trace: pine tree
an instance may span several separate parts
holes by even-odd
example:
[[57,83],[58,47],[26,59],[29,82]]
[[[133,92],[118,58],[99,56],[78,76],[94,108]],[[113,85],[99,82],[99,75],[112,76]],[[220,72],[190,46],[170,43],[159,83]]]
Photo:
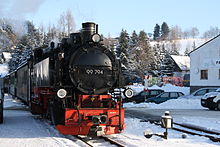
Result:
[[150,45],[149,38],[148,40],[147,35],[144,31],[140,31],[139,35],[138,36],[139,40],[138,41],[138,45],[134,51],[133,53],[133,57],[132,59],[136,66],[135,69],[139,74],[139,76],[143,76],[145,72],[146,72],[152,69],[152,67],[154,64],[154,55],[152,49]]
[[160,27],[157,23],[154,28],[153,39],[156,40],[160,38]]
[[169,28],[166,22],[163,22],[161,26],[161,37],[162,39],[166,39],[168,36],[169,32]]
[[172,59],[171,58],[170,54],[167,52],[166,53],[162,61],[161,66],[161,73],[162,75],[171,76],[173,75],[174,67],[175,67]]
[[129,40],[129,36],[127,32],[127,31],[122,29],[122,32],[120,34],[119,41],[119,45],[117,49],[117,56],[121,59],[122,65],[123,63],[126,67],[128,63],[127,59],[128,57]]
[[131,47],[137,46],[138,40],[138,36],[135,30],[134,30],[132,34],[130,40],[131,38]]
[[146,32],[142,31],[140,31],[138,38],[140,42],[144,42],[148,39],[147,36]]

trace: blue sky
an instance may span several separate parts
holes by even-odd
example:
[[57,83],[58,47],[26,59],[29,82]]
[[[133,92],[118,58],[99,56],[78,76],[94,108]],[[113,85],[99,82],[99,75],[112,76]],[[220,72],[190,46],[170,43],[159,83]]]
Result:
[[[210,26],[215,26],[219,27],[220,23],[219,15],[220,13],[220,0],[108,0],[110,1],[102,0],[34,0],[20,0],[22,4],[22,8],[27,8],[29,4],[34,6],[31,12],[27,10],[22,14],[24,18],[32,20],[37,25],[41,24],[48,25],[49,23],[53,24],[57,24],[57,20],[61,14],[67,10],[71,10],[75,19],[76,29],[81,29],[81,22],[93,21],[99,24],[100,32],[106,36],[109,34],[114,37],[119,35],[120,31],[124,28],[130,33],[135,29],[138,33],[141,29],[147,32],[153,32],[154,27],[157,22],[160,26],[165,20],[169,26],[173,26],[178,25],[184,30],[193,27],[197,27],[200,31],[200,36],[202,33],[210,28]],[[27,1],[30,1],[27,6]],[[8,0],[11,1],[17,1],[15,0]]]

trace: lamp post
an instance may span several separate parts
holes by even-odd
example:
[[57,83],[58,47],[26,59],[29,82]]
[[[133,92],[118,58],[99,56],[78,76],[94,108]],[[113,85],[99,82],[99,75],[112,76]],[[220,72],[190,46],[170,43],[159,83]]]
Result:
[[172,128],[173,126],[173,119],[169,112],[170,111],[165,111],[164,115],[161,117],[161,126],[166,129],[164,133],[162,134],[155,134],[149,129],[144,131],[144,136],[147,138],[151,138],[153,135],[161,137],[165,139],[168,139],[168,129]]
[[165,111],[165,112],[161,119],[161,123],[162,127],[166,129],[164,133],[164,138],[167,139],[168,137],[168,129],[172,128],[173,126],[173,120],[172,116],[171,116],[169,111]]

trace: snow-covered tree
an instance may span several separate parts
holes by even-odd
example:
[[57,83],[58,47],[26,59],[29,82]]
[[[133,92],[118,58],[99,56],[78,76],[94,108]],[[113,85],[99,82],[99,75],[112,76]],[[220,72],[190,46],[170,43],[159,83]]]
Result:
[[137,46],[138,42],[138,36],[135,30],[132,32],[132,34],[130,38],[131,42],[130,40],[130,46],[133,47]]
[[130,54],[129,59],[130,59],[129,61],[130,65],[128,66],[132,67],[132,70],[135,71],[141,78],[144,74],[144,73],[150,70],[152,70],[155,63],[153,50],[152,49],[150,45],[149,40],[146,33],[144,31],[140,31],[139,35],[138,36],[138,43],[136,47],[134,48]]
[[120,32],[119,42],[119,46],[117,48],[117,56],[121,59],[122,65],[123,63],[126,67],[128,63],[128,56],[129,40],[129,36],[126,30],[122,29],[121,34]]
[[164,75],[168,76],[172,76],[174,71],[174,66],[175,68],[173,60],[172,60],[170,55],[167,51],[162,61],[161,65],[161,69],[160,72],[161,70],[161,75],[164,76]]

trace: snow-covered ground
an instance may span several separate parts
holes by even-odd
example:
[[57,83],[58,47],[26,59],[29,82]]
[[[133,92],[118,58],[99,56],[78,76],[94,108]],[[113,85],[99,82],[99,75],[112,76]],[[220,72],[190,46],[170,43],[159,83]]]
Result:
[[141,123],[139,119],[130,118],[126,118],[125,120],[127,127],[125,131],[120,135],[114,135],[115,137],[119,137],[124,136],[123,140],[125,141],[123,142],[128,142],[132,145],[134,146],[155,147],[216,147],[220,145],[220,143],[215,143],[204,137],[193,136],[191,135],[187,135],[187,138],[183,139],[182,137],[183,133],[172,130],[168,130],[168,140],[163,139],[159,137],[155,136],[149,139],[145,138],[143,134],[144,130],[150,130],[154,133],[160,134],[164,132],[164,129],[163,129],[159,126],[154,125],[147,122],[142,122]]
[[[143,145],[148,146],[178,146],[180,147],[185,146],[189,147],[200,146],[205,146],[209,147],[216,146],[220,146],[220,143],[214,143],[208,139],[203,137],[194,136],[188,135],[186,139],[182,139],[182,133],[171,130],[169,132],[169,139],[165,140],[155,136],[150,139],[146,139],[143,135],[143,131],[146,129],[150,129],[154,133],[161,133],[165,130],[157,126],[151,124],[147,122],[140,122],[140,120],[131,118],[126,118],[125,120],[128,127],[127,128],[124,133],[129,134],[133,136],[134,140],[139,140],[139,146]],[[160,104],[148,103],[139,103],[141,104],[128,103],[124,104],[125,109],[134,109],[143,111],[148,112],[149,110],[153,111],[161,109],[163,110],[166,109],[189,109],[189,111],[198,109],[199,110],[201,109],[205,111],[206,108],[202,107],[200,103],[200,99],[192,99],[180,98],[178,99],[170,100]],[[220,119],[215,117],[209,118],[205,117],[198,117],[191,115],[193,116],[179,116],[175,118],[175,122],[186,123],[203,127],[214,130],[218,130],[220,133],[219,125],[220,127]],[[189,94],[189,87],[177,87],[169,84],[161,87],[156,86],[148,87],[151,88],[162,89],[166,91],[180,91],[187,95]],[[130,87],[135,91],[138,92],[142,91],[144,87],[140,85],[134,85]],[[213,111],[214,114],[218,112]]]
[[[175,44],[179,50],[178,50],[180,54],[180,55],[184,55],[186,53],[184,53],[187,48],[189,50],[187,51],[192,51],[194,46],[196,48],[203,44],[207,41],[208,41],[208,39],[190,38],[192,39],[188,38],[190,39],[184,39],[169,41],[162,41],[158,43],[162,45],[163,44],[167,50],[171,50],[172,46],[172,44]],[[151,46],[153,46],[159,42],[156,41],[152,41],[150,42]]]
[[52,126],[46,125],[45,124],[45,123],[41,121],[41,119],[37,117],[32,115],[29,111],[25,110],[26,106],[22,105],[19,101],[12,100],[10,97],[6,96],[5,98],[4,107],[4,123],[0,125],[0,147],[54,147],[63,147],[80,146],[80,144],[75,143],[72,141],[66,138],[62,135],[57,132]]

